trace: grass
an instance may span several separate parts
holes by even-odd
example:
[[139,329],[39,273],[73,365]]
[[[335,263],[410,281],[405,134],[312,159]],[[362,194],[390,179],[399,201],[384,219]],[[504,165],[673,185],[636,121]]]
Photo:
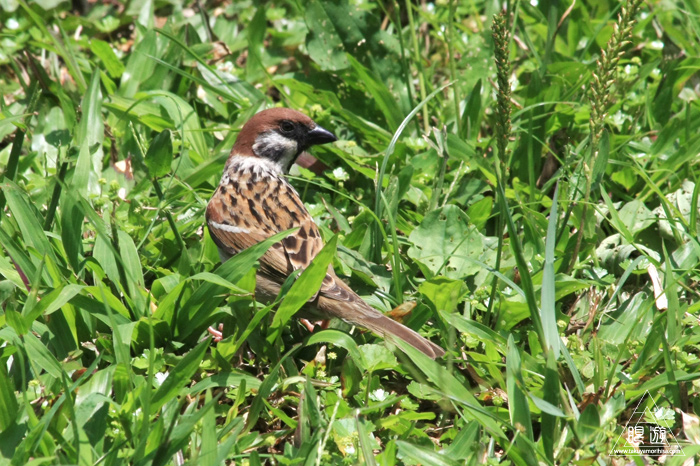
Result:
[[[692,2],[429,2],[289,1],[258,6],[253,2],[0,2],[0,209],[0,464],[158,465],[275,464],[459,465],[464,464],[691,464],[699,454],[700,368],[698,200],[700,9]],[[245,251],[222,265],[204,224],[204,210],[239,128],[252,114],[275,104],[301,109],[340,139],[313,152],[327,168],[321,174],[300,167],[291,178],[329,245],[318,259],[273,306],[253,300],[256,261],[279,236]],[[386,312],[407,301],[417,304],[403,321],[449,351],[436,362],[398,341],[398,348],[341,322],[310,334],[293,316],[329,262],[372,306]],[[635,425],[682,449],[685,456],[629,450],[614,457]],[[224,323],[224,339],[216,344],[207,339],[207,326]]]

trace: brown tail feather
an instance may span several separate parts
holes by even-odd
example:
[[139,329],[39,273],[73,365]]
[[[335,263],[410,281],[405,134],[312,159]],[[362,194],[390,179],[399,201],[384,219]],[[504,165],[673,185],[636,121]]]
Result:
[[319,310],[353,324],[366,328],[383,337],[389,339],[393,337],[399,338],[411,345],[433,359],[443,356],[445,353],[444,349],[428,340],[409,328],[385,316],[378,311],[372,308],[358,297],[352,301],[339,301],[320,295],[317,301],[317,306]]

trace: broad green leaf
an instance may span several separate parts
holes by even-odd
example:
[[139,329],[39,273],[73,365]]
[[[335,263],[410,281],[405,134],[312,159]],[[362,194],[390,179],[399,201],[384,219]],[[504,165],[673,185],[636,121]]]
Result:
[[90,48],[95,55],[101,60],[110,76],[113,78],[120,78],[124,72],[125,68],[112,49],[108,42],[93,38],[90,42]]
[[164,91],[148,91],[144,94],[150,96],[164,108],[175,125],[174,129],[181,132],[181,138],[186,141],[197,154],[203,158],[208,158],[209,154],[209,149],[203,135],[199,117],[192,106],[182,98],[172,93]]
[[45,371],[53,377],[57,379],[61,378],[63,371],[57,359],[41,341],[32,333],[28,333],[23,336],[26,351],[35,368]]
[[108,427],[107,411],[110,407],[114,407],[114,403],[111,397],[112,385],[113,366],[103,370],[97,371],[91,378],[81,385],[76,397],[75,404],[75,420],[81,426],[85,427],[90,443],[94,444],[102,438]]
[[156,135],[148,149],[145,158],[145,163],[149,170],[150,176],[156,178],[166,175],[171,171],[171,165],[173,158],[173,148],[170,130],[165,130]]
[[482,80],[478,79],[468,96],[461,122],[460,134],[463,138],[472,140],[476,138],[478,134],[478,130],[481,114],[482,101],[481,97],[482,85]]
[[401,113],[396,102],[396,98],[391,93],[381,78],[375,75],[352,56],[348,54],[347,59],[360,80],[372,97],[374,102],[380,109],[388,125],[389,131],[395,131],[399,126],[401,122]]
[[325,70],[338,70],[346,68],[349,66],[344,47],[335,23],[329,16],[329,9],[331,14],[335,12],[338,6],[332,2],[322,2],[318,0],[311,0],[305,4],[305,19],[310,33],[307,35],[306,44],[310,57],[316,62]]
[[82,285],[73,284],[69,284],[65,286],[58,287],[42,297],[40,302],[36,305],[26,317],[28,322],[32,322],[41,315],[49,315],[58,310],[66,304],[84,288]]
[[394,369],[397,365],[397,360],[393,353],[384,345],[371,344],[360,345],[359,349],[361,356],[361,362],[364,370],[371,373],[380,370]]
[[650,226],[658,220],[647,207],[640,201],[635,199],[623,205],[617,212],[620,222],[635,236],[643,230]]
[[149,30],[144,36],[133,48],[126,65],[126,68],[121,77],[120,86],[120,95],[123,97],[131,98],[139,91],[140,84],[148,78],[153,73],[156,63],[151,57],[156,56],[157,48],[157,36],[155,30]]
[[95,240],[93,252],[93,257],[99,264],[108,278],[115,283],[120,283],[119,269],[117,261],[111,247],[111,238],[100,235],[99,234]]
[[463,280],[454,280],[444,277],[435,277],[422,283],[419,287],[419,292],[431,301],[438,312],[443,312],[451,313],[455,311],[458,305],[467,293],[468,289]]
[[347,334],[338,330],[331,329],[327,329],[319,332],[313,332],[306,341],[306,345],[322,343],[329,343],[346,349],[355,362],[359,364],[362,360],[362,356],[354,339]]
[[137,100],[116,95],[110,95],[110,102],[105,102],[104,107],[109,110],[122,121],[125,123],[129,121],[136,123],[142,124],[155,131],[162,131],[166,129],[174,129],[175,125],[171,121],[160,114],[160,107],[143,99]]
[[23,239],[26,245],[35,249],[42,255],[53,255],[53,250],[43,230],[42,224],[39,214],[23,189],[11,181],[5,179],[0,186],[6,198],[8,207],[12,215],[17,223]]
[[479,258],[483,251],[483,239],[481,234],[470,224],[464,213],[456,205],[448,205],[428,213],[419,226],[410,234],[409,239],[412,245],[408,251],[408,256],[417,261],[427,276],[443,275],[449,278],[462,279],[480,271],[481,267],[469,260]]
[[120,229],[117,233],[119,242],[119,251],[123,264],[131,293],[135,293],[138,287],[144,287],[144,281],[141,264],[135,245],[132,238],[127,233]]
[[69,263],[75,273],[79,272],[81,266],[80,262],[83,251],[83,247],[82,228],[85,215],[82,211],[80,204],[76,202],[74,197],[70,196],[61,196],[60,203],[60,211],[61,237],[64,249]]
[[258,8],[249,25],[246,29],[248,42],[248,60],[246,60],[246,80],[250,82],[258,80],[265,74],[263,61],[264,51],[264,41],[266,33],[266,22],[267,24],[266,14],[267,8]]
[[104,136],[104,127],[101,110],[102,106],[102,97],[100,89],[99,71],[95,69],[81,104],[82,114],[75,138],[76,144],[79,148],[79,153],[72,181],[72,187],[77,195],[87,199],[88,194],[97,191],[97,180],[101,174],[103,152],[101,147]]
[[19,335],[25,335],[29,330],[29,326],[25,317],[19,312],[11,308],[7,309],[4,316],[7,324]]
[[594,437],[598,432],[600,428],[600,419],[597,407],[595,403],[590,403],[586,407],[579,417],[578,421],[575,425],[576,429],[575,429],[580,442],[588,444],[592,441]]

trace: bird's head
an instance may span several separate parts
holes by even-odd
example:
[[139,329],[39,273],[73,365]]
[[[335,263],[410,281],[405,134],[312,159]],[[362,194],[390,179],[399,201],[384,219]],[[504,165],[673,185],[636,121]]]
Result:
[[318,125],[311,119],[300,112],[286,108],[273,108],[256,113],[243,127],[239,134],[230,155],[261,157],[270,160],[279,166],[282,172],[287,173],[300,154],[312,146],[332,142],[337,140],[334,134]]

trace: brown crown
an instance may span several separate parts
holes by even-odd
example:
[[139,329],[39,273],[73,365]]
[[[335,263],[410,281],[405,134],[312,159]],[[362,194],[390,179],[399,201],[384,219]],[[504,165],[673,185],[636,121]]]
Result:
[[253,145],[258,135],[264,132],[272,129],[278,127],[282,120],[304,123],[307,127],[312,128],[316,126],[312,119],[298,111],[287,108],[272,108],[260,112],[253,116],[243,127],[240,132],[232,149],[231,154],[246,155],[254,156]]

